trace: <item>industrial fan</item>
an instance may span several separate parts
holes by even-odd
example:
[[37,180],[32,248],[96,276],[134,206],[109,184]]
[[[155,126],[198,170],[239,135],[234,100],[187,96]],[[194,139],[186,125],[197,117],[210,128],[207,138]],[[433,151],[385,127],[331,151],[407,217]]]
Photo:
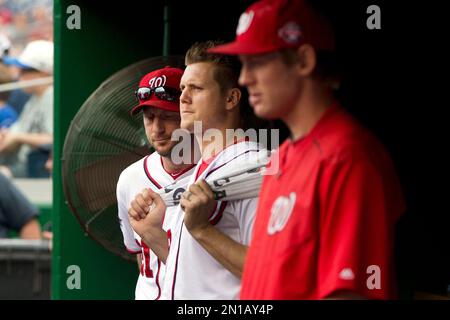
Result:
[[120,174],[127,166],[143,157],[151,152],[143,127],[141,115],[131,116],[129,112],[137,102],[133,94],[136,89],[140,79],[148,72],[167,66],[179,67],[183,68],[184,64],[183,58],[178,56],[154,57],[138,62],[123,69],[113,75],[101,84],[83,104],[71,123],[64,144],[62,162],[62,174],[65,197],[72,212],[76,217],[85,233],[113,253],[125,259],[135,259],[125,249],[117,215],[116,185]]

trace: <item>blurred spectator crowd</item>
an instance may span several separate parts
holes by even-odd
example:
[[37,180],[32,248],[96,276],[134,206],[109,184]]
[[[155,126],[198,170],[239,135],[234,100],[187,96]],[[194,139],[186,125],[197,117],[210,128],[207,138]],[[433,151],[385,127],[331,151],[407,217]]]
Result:
[[9,230],[15,230],[22,239],[41,239],[41,230],[37,217],[39,213],[36,207],[13,183],[15,178],[49,178],[52,167],[53,127],[53,0],[0,0],[0,238],[7,237]]
[[0,0],[0,173],[9,177],[26,178],[38,178],[49,177],[49,171],[44,167],[51,153],[53,142],[53,86],[52,82],[53,70],[53,0]]
[[10,39],[12,46],[10,54],[14,56],[19,55],[21,51],[25,48],[26,44],[32,41],[41,39],[53,41],[53,0],[0,0],[0,34],[4,35]]

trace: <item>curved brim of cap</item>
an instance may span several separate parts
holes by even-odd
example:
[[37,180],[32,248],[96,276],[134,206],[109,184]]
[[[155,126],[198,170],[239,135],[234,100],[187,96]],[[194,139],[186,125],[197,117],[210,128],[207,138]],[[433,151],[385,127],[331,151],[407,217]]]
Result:
[[18,58],[8,57],[4,57],[2,60],[3,63],[7,65],[13,65],[18,67],[22,69],[32,69],[34,68],[21,62]]
[[149,100],[144,102],[143,102],[136,106],[130,111],[131,115],[134,115],[140,112],[144,107],[149,106],[147,107],[152,107],[160,109],[167,111],[177,112],[179,113],[180,111],[178,102],[173,102],[161,100]]
[[236,41],[217,46],[208,50],[209,53],[213,53],[229,55],[247,55],[262,54],[267,53],[281,49],[283,49],[278,46],[272,45],[273,46],[264,45],[260,45]]

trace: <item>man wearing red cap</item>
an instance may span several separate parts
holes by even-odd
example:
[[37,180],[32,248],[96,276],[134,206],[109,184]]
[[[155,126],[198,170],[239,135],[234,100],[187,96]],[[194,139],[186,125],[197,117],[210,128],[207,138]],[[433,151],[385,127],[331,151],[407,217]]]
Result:
[[334,98],[333,91],[337,83],[331,65],[334,47],[333,31],[328,21],[305,1],[256,1],[240,18],[235,41],[209,50],[215,53],[238,55],[243,65],[240,76],[240,84],[248,87],[250,103],[258,116],[268,119],[281,119],[289,128],[291,136],[280,148],[276,156],[280,161],[278,174],[265,177],[260,195],[252,240],[245,264],[240,298],[245,299],[295,299],[362,298],[386,299],[395,298],[395,278],[393,272],[393,234],[395,223],[406,207],[399,182],[389,155],[379,141],[346,112]]
[[[171,152],[178,141],[171,141],[172,133],[180,127],[180,113],[179,100],[180,92],[179,85],[183,70],[176,68],[167,67],[149,73],[141,79],[136,95],[139,104],[132,109],[131,114],[135,115],[142,111],[146,135],[155,152],[132,164],[121,173],[117,186],[118,213],[125,246],[130,252],[138,254],[138,262],[140,266],[140,271],[135,294],[136,299],[156,300],[161,297],[162,282],[164,278],[164,268],[165,258],[162,262],[157,256],[167,257],[168,252],[167,231],[170,235],[170,223],[175,207],[170,207],[160,215],[148,215],[144,223],[140,223],[128,216],[128,211],[137,194],[148,193],[148,188],[155,191],[173,183],[179,183],[185,185],[193,170],[194,164],[175,164],[171,157]],[[153,233],[147,231],[155,229],[163,233],[160,238],[142,237],[138,235],[152,235]],[[154,251],[149,249],[150,244]]]
[[[171,242],[167,262],[162,299],[238,299],[245,257],[251,236],[257,200],[254,196],[230,201],[217,201],[210,187],[205,180],[214,173],[225,173],[232,167],[244,163],[248,156],[257,154],[261,147],[257,142],[246,139],[244,133],[238,130],[248,125],[241,115],[245,106],[242,102],[242,92],[238,85],[240,65],[236,58],[208,54],[207,50],[215,46],[213,41],[193,44],[185,56],[186,68],[180,83],[182,93],[180,97],[181,121],[180,127],[194,134],[200,148],[202,157],[188,182],[188,190],[183,193],[172,223]],[[150,193],[148,197],[140,197],[145,203],[139,206],[134,206],[130,214],[140,220],[139,216],[145,215],[144,208],[148,208],[150,203],[156,204],[149,214],[161,213],[166,208],[163,200],[155,193]],[[196,130],[197,125],[201,125],[202,130]]]

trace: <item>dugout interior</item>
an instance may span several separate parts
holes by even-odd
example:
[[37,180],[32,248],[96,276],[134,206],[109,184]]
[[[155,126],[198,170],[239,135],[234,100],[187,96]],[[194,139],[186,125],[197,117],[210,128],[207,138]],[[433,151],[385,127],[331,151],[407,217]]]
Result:
[[[396,23],[396,14],[400,15],[402,9],[382,1],[383,18],[381,30],[368,30],[365,25],[366,9],[372,3],[368,0],[348,3],[345,8],[329,5],[329,11],[339,18],[337,22],[339,53],[344,74],[340,94],[343,105],[364,124],[376,133],[389,150],[398,170],[407,198],[408,214],[400,221],[396,251],[401,298],[411,298],[414,291],[444,293],[447,287],[449,265],[444,261],[446,237],[445,224],[440,223],[438,202],[429,202],[433,191],[426,186],[427,177],[416,168],[429,164],[425,155],[416,152],[421,136],[415,124],[423,117],[421,113],[405,103],[402,97],[410,93],[402,82],[406,73],[399,62],[407,60],[408,56],[403,31]],[[101,83],[115,72],[139,60],[165,54],[183,54],[193,42],[214,39],[232,40],[239,15],[253,1],[137,1],[115,2],[68,0],[54,0],[55,80],[55,159],[61,158],[64,140],[71,122],[82,104]],[[53,218],[54,244],[52,260],[52,299],[132,299],[138,272],[136,265],[113,255],[88,237],[83,231],[68,207],[63,193],[60,161],[54,161],[54,189]],[[68,29],[66,23],[69,16],[66,9],[72,5],[79,6],[81,15],[80,29]],[[68,288],[67,283],[72,264],[79,266],[81,273],[81,289]],[[165,5],[169,8],[166,23],[164,17]],[[416,238],[417,226],[420,226],[420,241]]]

